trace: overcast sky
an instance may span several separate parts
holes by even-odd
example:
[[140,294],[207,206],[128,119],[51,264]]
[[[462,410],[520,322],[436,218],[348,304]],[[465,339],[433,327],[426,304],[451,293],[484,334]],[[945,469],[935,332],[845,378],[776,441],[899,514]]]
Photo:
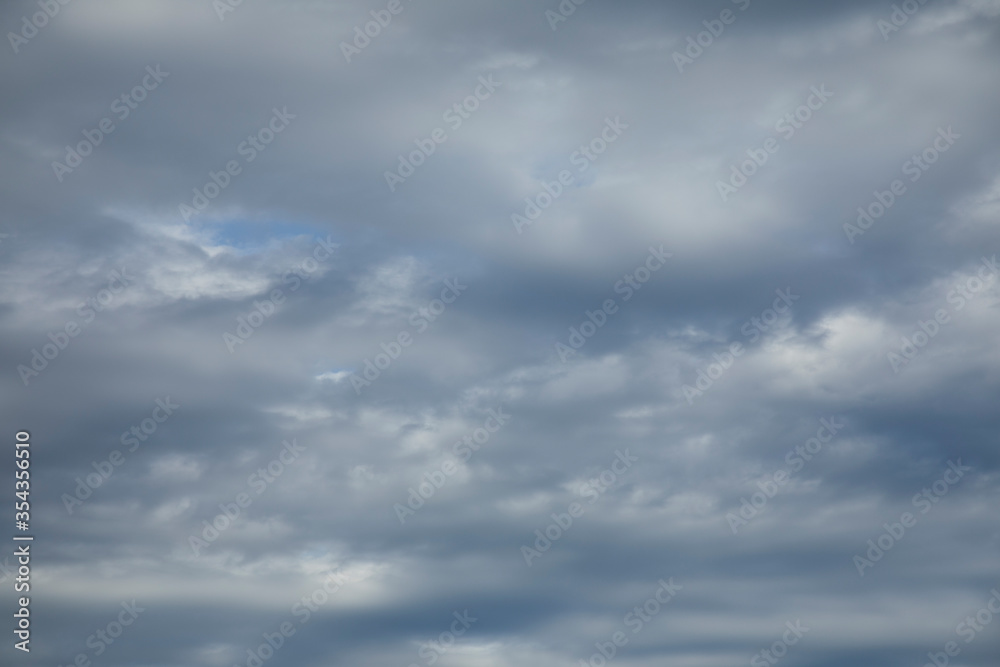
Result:
[[[205,666],[538,667],[924,666],[995,667],[1000,648],[999,444],[1000,0],[697,1],[581,0],[11,0],[0,7],[0,407],[6,442],[25,429],[32,443],[32,652],[19,652],[5,629],[4,664],[157,667]],[[0,553],[5,615],[14,611],[12,547]],[[13,443],[0,466],[11,483]]]

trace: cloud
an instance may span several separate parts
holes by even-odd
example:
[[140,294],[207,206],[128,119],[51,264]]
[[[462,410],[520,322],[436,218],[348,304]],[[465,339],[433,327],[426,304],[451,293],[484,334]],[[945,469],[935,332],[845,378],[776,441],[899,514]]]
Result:
[[[798,618],[812,629],[782,658],[790,665],[914,665],[953,640],[962,647],[953,664],[989,667],[998,648],[991,627],[966,645],[955,627],[986,603],[997,580],[997,285],[978,272],[998,251],[997,2],[928,2],[886,40],[877,25],[893,8],[864,0],[821,2],[585,2],[551,30],[552,1],[401,3],[319,2],[244,3],[158,0],[69,3],[31,32],[37,2],[5,3],[0,24],[26,41],[2,57],[0,269],[0,399],[6,423],[31,432],[35,548],[32,595],[35,658],[68,665],[79,653],[107,664],[243,665],[275,631],[285,639],[267,663],[386,665],[580,665],[623,627],[628,640],[610,661],[623,665],[732,665],[769,650]],[[734,536],[728,520],[832,417],[847,425]],[[183,407],[144,439],[71,515],[61,498],[113,456],[167,395]],[[920,521],[861,578],[852,560],[906,511]],[[685,587],[643,632],[633,633],[624,620],[670,576]],[[86,640],[133,600],[147,609],[99,657]],[[554,350],[612,297],[620,309],[564,363]],[[853,244],[843,232],[896,178],[907,188]],[[915,500],[958,458],[973,469],[924,515]],[[393,193],[384,177],[439,129],[448,134]],[[615,286],[643,264],[651,246],[673,254],[628,300]],[[122,118],[113,105],[157,65],[170,75]],[[913,180],[906,170],[948,126],[961,137]],[[404,332],[412,338],[360,393],[351,382]],[[108,117],[116,124],[69,174],[53,173]],[[560,536],[527,568],[520,548],[554,523]],[[626,448],[639,461],[610,484],[600,477]],[[704,31],[702,53],[680,73],[673,59]],[[528,199],[541,211],[520,235],[510,221]],[[795,116],[819,86],[833,93],[806,121]],[[472,451],[493,409],[512,417]],[[219,536],[196,556],[188,540],[216,523]],[[723,200],[718,189],[749,161],[745,183]],[[503,84],[468,112],[481,76]],[[404,523],[393,508],[412,493],[424,502]],[[357,39],[356,25],[370,42],[347,62],[341,44]],[[455,612],[478,620],[448,644]],[[771,321],[777,289],[800,297]],[[306,450],[294,463],[281,461],[282,446],[294,440]],[[468,286],[438,313],[448,281]],[[601,133],[617,117],[629,126],[611,143]],[[268,123],[284,109],[295,117],[278,133]],[[187,217],[197,189],[210,202]],[[737,19],[710,34],[725,8]],[[586,509],[563,527],[573,502]],[[755,161],[770,138],[779,149]]]

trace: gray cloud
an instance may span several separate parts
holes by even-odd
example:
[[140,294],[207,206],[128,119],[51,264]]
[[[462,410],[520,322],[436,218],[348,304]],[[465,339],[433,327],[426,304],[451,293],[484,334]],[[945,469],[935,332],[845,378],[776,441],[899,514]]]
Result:
[[[999,252],[998,2],[973,0],[926,3],[886,38],[892,3],[680,2],[584,2],[552,30],[547,16],[560,2],[408,2],[348,63],[341,46],[390,2],[244,2],[220,16],[209,1],[111,0],[63,5],[32,37],[4,44],[0,109],[0,333],[0,401],[9,433],[27,429],[32,437],[32,654],[1,647],[16,663],[180,665],[243,665],[287,621],[294,630],[265,662],[295,665],[581,665],[621,630],[627,639],[609,662],[630,666],[755,664],[797,619],[810,628],[780,661],[810,667],[922,665],[953,640],[961,650],[950,664],[988,667],[999,648],[995,623],[969,636],[963,619],[985,607],[997,585],[996,325],[999,283],[980,267]],[[684,588],[638,630],[625,619],[671,577]],[[439,129],[447,135],[394,192],[384,177]],[[610,298],[617,308],[565,362],[556,349]],[[917,520],[860,577],[856,562],[907,511]],[[680,73],[674,57],[727,8],[735,16]],[[845,231],[897,178],[906,188],[853,242]],[[779,148],[723,201],[718,188],[771,138]],[[464,461],[457,446],[499,408],[511,418]],[[798,469],[789,459],[832,417],[845,426]],[[475,93],[482,76],[501,85],[456,127],[446,113]],[[778,128],[821,85],[833,95],[792,133]],[[18,35],[40,4],[11,1],[0,10],[0,25]],[[660,245],[673,256],[638,289],[621,287]],[[98,132],[105,117],[115,125],[69,173],[52,167]],[[959,137],[914,179],[913,162],[949,126]],[[132,600],[145,610],[111,644],[97,638]],[[958,459],[971,469],[942,495],[919,497]],[[581,158],[611,118],[628,125],[598,156]],[[266,467],[292,439],[306,451],[276,475]],[[729,516],[763,493],[767,500],[734,535]],[[150,433],[142,427],[166,396],[181,406]],[[434,310],[446,280],[468,286],[442,313]],[[226,527],[196,555],[190,544],[206,523]],[[601,475],[626,448],[639,462],[623,474]],[[93,488],[85,482],[118,450],[124,460]],[[519,235],[510,216],[525,215],[528,198],[542,210]],[[478,619],[449,645],[454,612]],[[407,504],[412,488],[423,503],[401,523],[393,506]],[[139,101],[148,66],[169,73]],[[264,133],[276,109],[294,116],[280,132]],[[797,296],[785,312],[769,314],[778,290]],[[251,500],[235,518],[218,519],[242,492]],[[383,367],[359,393],[366,360]],[[569,172],[550,206],[538,197]],[[128,286],[111,292],[112,272],[124,269]],[[91,493],[66,511],[82,480]],[[528,567],[521,546],[544,550]],[[341,585],[320,595],[332,571]]]

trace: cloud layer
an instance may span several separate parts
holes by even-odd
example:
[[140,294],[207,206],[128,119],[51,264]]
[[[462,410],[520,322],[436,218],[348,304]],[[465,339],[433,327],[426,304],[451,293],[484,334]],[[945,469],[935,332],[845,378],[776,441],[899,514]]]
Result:
[[[31,431],[35,555],[31,588],[36,636],[26,664],[183,665],[561,666],[767,665],[920,667],[939,653],[959,667],[991,667],[1000,645],[988,603],[1000,583],[997,326],[1000,176],[998,1],[874,2],[511,2],[109,0],[93,2],[5,2],[0,181],[0,397],[7,432]],[[109,627],[131,602],[143,609],[127,627]],[[0,654],[26,660],[5,641]]]

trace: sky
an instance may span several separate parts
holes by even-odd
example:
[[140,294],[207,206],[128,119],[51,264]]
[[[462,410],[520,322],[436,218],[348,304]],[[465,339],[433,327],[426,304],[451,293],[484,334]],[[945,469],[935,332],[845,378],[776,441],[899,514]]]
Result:
[[[16,593],[15,541],[0,549],[5,664],[155,667],[367,666],[374,667],[848,667],[994,667],[1000,651],[1000,411],[1000,280],[1000,3],[996,0],[691,1],[589,0],[10,0],[0,8],[0,412],[4,503],[14,492],[16,439],[30,440],[30,591]],[[30,652],[18,649],[13,616],[30,593]]]

